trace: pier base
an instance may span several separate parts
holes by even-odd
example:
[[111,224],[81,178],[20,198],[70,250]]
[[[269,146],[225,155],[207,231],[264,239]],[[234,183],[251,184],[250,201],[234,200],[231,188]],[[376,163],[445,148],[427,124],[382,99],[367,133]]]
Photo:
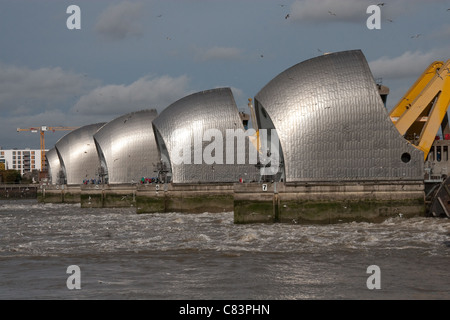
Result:
[[262,184],[236,184],[234,188],[234,222],[238,224],[251,223],[271,223],[275,222],[290,223],[333,223],[353,221],[362,221],[377,222],[382,221],[389,217],[398,216],[408,217],[425,215],[424,187],[423,182],[410,182],[390,183],[343,183],[338,185],[334,184],[316,184],[286,185],[282,183],[274,183]]
[[165,184],[125,185],[44,186],[38,192],[38,200],[45,203],[80,203],[83,208],[106,208],[135,207],[137,213],[164,213],[168,212],[201,213],[206,212],[217,213],[234,211],[234,220],[235,224],[258,223],[334,223],[354,221],[380,222],[389,217],[402,216],[402,217],[425,216],[424,185],[422,181],[409,181],[393,182],[376,182],[329,184],[325,183],[317,184],[254,183],[224,184],[187,184],[179,185]]

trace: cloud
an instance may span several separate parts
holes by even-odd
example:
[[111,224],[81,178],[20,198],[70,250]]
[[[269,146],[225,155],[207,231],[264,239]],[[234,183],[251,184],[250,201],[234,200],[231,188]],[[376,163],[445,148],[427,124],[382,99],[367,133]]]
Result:
[[108,85],[94,89],[89,94],[82,96],[71,110],[75,114],[94,116],[97,115],[105,115],[109,116],[114,115],[118,116],[129,112],[154,108],[160,112],[169,105],[189,93],[189,78],[183,75],[175,78],[168,76],[163,76],[155,78],[147,77],[141,78],[129,85]]
[[143,28],[142,26],[143,10],[144,4],[140,2],[126,1],[110,6],[101,13],[96,24],[95,29],[98,33],[107,39],[112,40],[122,40],[128,37],[141,36]]
[[291,5],[290,20],[297,21],[315,23],[323,23],[327,22],[331,23],[340,22],[359,22],[367,20],[368,16],[366,12],[368,6],[372,4],[371,1],[363,0],[317,0],[313,1],[303,0],[297,0]]
[[[360,0],[297,0],[291,5],[290,16],[290,20],[295,22],[316,23],[329,23],[333,24],[337,22],[354,23],[365,23],[372,12],[367,13],[368,6],[382,3],[382,1]],[[430,0],[426,1],[420,0],[389,0],[381,8],[381,13],[383,18],[395,19],[397,17],[403,15],[407,12],[412,12],[420,10],[423,5],[428,5],[432,3],[445,3],[445,0]]]
[[4,115],[11,114],[17,115],[35,113],[41,111],[45,108],[64,103],[73,98],[81,95],[98,85],[98,81],[87,78],[83,75],[65,71],[59,67],[50,68],[30,69],[26,67],[22,67],[0,64],[0,109]]
[[198,50],[197,57],[198,59],[202,61],[215,60],[225,60],[229,61],[234,60],[238,60],[242,58],[242,53],[240,49],[239,48],[229,47],[220,47],[216,46],[211,48],[207,49]]
[[375,78],[381,77],[384,79],[395,79],[413,77],[417,77],[434,61],[439,57],[437,52],[429,51],[425,53],[421,52],[413,52],[407,51],[401,55],[393,58],[387,57],[385,56],[369,63],[369,65]]

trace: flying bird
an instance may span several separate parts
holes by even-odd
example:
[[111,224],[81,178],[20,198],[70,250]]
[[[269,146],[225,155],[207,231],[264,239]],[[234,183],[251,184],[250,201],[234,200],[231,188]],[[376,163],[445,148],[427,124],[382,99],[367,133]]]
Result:
[[417,38],[421,36],[423,34],[418,34],[411,36],[411,38]]
[[381,7],[385,5],[384,1],[383,3],[378,3],[377,6]]
[[392,23],[394,21],[391,19],[387,19],[387,21]]
[[329,14],[335,16],[336,16],[336,13],[329,11],[328,12]]
[[290,16],[288,13],[285,17],[285,19],[288,19]]

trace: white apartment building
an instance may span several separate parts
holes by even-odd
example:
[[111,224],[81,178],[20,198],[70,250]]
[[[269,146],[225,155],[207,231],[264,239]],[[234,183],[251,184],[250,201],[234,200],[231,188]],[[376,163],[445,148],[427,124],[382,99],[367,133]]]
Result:
[[35,170],[41,170],[41,151],[39,150],[24,149],[20,150],[18,149],[6,150],[0,149],[0,170],[3,166],[7,170],[15,170],[19,171],[22,176],[25,173],[34,171]]

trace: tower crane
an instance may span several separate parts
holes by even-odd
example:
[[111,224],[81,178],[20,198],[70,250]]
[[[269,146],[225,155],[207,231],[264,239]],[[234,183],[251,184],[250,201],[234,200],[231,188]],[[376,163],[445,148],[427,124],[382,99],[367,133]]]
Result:
[[50,131],[54,132],[59,131],[69,131],[74,130],[79,128],[77,127],[59,127],[41,126],[37,126],[39,127],[21,128],[17,128],[17,132],[21,132],[28,131],[35,133],[39,132],[40,134],[40,141],[41,163],[41,171],[45,171],[45,132]]

